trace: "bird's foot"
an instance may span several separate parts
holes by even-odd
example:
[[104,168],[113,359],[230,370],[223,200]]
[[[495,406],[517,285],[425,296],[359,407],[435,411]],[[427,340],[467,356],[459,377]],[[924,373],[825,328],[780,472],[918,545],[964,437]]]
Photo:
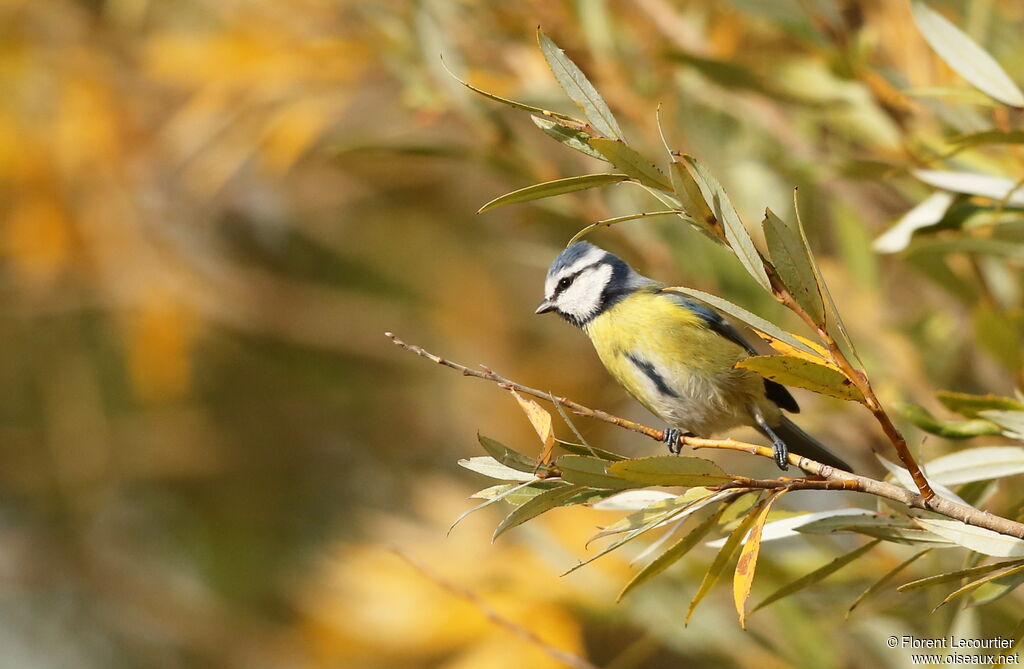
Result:
[[681,439],[684,437],[692,437],[697,435],[691,432],[684,432],[678,428],[670,427],[665,429],[663,439],[667,445],[670,452],[674,455],[679,455],[682,449],[682,443]]
[[785,443],[776,436],[773,440],[773,447],[775,462],[780,469],[784,471],[788,470],[788,449]]

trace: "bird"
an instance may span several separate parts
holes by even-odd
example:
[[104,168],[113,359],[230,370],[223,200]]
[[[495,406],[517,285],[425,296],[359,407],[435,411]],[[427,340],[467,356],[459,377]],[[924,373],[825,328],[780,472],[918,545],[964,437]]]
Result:
[[710,437],[739,426],[752,426],[772,442],[776,465],[786,471],[789,451],[841,470],[850,471],[850,466],[790,420],[783,412],[799,413],[799,404],[784,386],[735,365],[746,357],[758,354],[746,339],[715,309],[675,292],[666,291],[666,285],[642,275],[617,256],[587,241],[569,244],[555,259],[547,272],[543,298],[535,313],[554,312],[587,334],[608,373],[641,404],[669,425],[664,438],[672,455],[680,454],[682,436]]

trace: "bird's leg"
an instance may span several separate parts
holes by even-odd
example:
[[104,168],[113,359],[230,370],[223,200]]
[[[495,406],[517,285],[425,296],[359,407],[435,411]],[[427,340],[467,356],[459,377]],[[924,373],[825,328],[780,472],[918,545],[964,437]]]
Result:
[[674,455],[679,455],[682,448],[681,437],[690,437],[697,436],[693,433],[688,431],[683,433],[679,428],[669,427],[664,432],[663,439],[667,445],[670,452]]
[[776,464],[780,469],[784,471],[788,470],[788,448],[784,441],[774,432],[768,424],[759,408],[753,407],[751,413],[758,425],[769,438],[772,442]]

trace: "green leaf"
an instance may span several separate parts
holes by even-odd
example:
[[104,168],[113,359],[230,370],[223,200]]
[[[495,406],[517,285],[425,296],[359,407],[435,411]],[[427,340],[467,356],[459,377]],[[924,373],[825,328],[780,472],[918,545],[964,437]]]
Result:
[[719,243],[724,243],[725,237],[724,231],[714,213],[704,200],[701,190],[691,174],[682,163],[673,160],[670,164],[669,174],[674,192],[681,204],[682,208],[702,231]]
[[536,200],[576,191],[608,185],[628,180],[628,176],[624,174],[591,174],[560,179],[533,185],[508,193],[493,200],[482,206],[477,213],[482,213],[504,205]]
[[549,38],[538,28],[538,39],[541,50],[553,74],[561,87],[570,99],[578,106],[595,129],[607,137],[621,139],[623,134],[607,104],[577,65]]
[[514,506],[520,506],[530,499],[547,490],[566,485],[561,481],[555,478],[518,484],[498,484],[479,491],[471,496],[471,498],[490,500],[498,498]]
[[971,526],[956,520],[945,520],[929,518],[914,518],[915,522],[930,531],[954,543],[983,554],[998,557],[1024,557],[1024,540],[1002,534],[983,528]]
[[607,466],[609,472],[629,481],[644,485],[673,486],[704,486],[725,483],[733,478],[712,461],[703,458],[672,456],[654,456],[620,461]]
[[1024,448],[1013,446],[993,446],[968,449],[938,458],[926,463],[924,468],[928,479],[946,485],[953,485],[999,478],[1024,473]]
[[980,412],[980,416],[997,424],[1010,433],[1024,436],[1024,412],[1019,411],[991,410]]
[[983,575],[1009,567],[1019,565],[1024,561],[1018,560],[1007,561],[973,567],[926,577],[905,583],[897,587],[898,592],[904,592],[933,586],[966,578]]
[[937,224],[943,219],[955,199],[952,194],[944,191],[937,191],[908,211],[891,227],[874,241],[872,246],[875,251],[888,254],[903,251],[910,243],[914,234],[917,230]]
[[504,499],[509,499],[514,495],[522,492],[531,488],[535,485],[534,482],[530,481],[516,485],[500,486],[505,489],[489,497],[486,501],[467,510],[460,514],[449,526],[446,535],[450,533],[462,520],[471,514],[479,510]]
[[668,287],[661,290],[665,292],[673,292],[693,297],[743,322],[756,330],[767,334],[809,354],[817,356],[818,354],[814,349],[773,323],[754,314],[741,307],[716,296],[699,290],[682,287]]
[[903,416],[924,431],[954,440],[967,439],[979,436],[990,436],[1002,434],[1001,429],[995,424],[990,421],[979,419],[956,421],[940,421],[924,408],[916,404],[896,402],[892,406]]
[[799,229],[781,219],[767,208],[762,225],[771,260],[783,283],[795,300],[819,327],[825,327],[825,310],[821,291],[812,264],[811,251],[806,245]]
[[596,491],[588,490],[583,486],[567,485],[542,492],[511,512],[497,527],[492,538],[492,542],[506,531],[538,516],[556,507],[583,503],[601,498],[603,491]]
[[608,162],[600,153],[587,144],[590,135],[581,131],[536,115],[532,115],[531,119],[544,133],[568,147],[597,159]]
[[597,221],[586,226],[577,232],[566,244],[567,247],[578,241],[595,229],[602,226],[607,227],[622,222],[647,218],[670,215],[678,215],[691,224],[695,224],[695,222],[684,216],[682,210],[667,210],[663,211],[645,212],[614,217]]
[[805,358],[787,355],[776,355],[772,356],[753,356],[736,363],[736,367],[753,371],[763,377],[787,386],[795,386],[847,401],[864,402],[864,396],[843,373],[831,366],[814,362]]
[[586,541],[587,545],[600,538],[631,531],[648,524],[652,519],[665,516],[669,512],[686,509],[687,515],[698,510],[708,503],[715,494],[704,488],[692,488],[682,495],[678,495],[668,499],[662,499],[649,503],[643,508],[628,515],[603,529]]
[[1024,206],[1024,188],[1016,188],[1017,184],[1014,180],[1004,177],[968,172],[915,169],[910,171],[914,177],[925,183],[934,187],[953,192],[981,196],[997,201],[1001,201],[1011,193],[1006,204]]
[[740,544],[768,501],[770,497],[762,500],[746,514],[742,521],[738,524],[717,554],[704,576],[701,583],[688,608],[684,623],[687,626],[698,605],[720,578],[728,564],[739,548]]
[[498,462],[493,457],[487,456],[479,456],[466,459],[459,460],[458,464],[463,467],[470,470],[498,480],[511,481],[535,481],[537,476],[514,469]]
[[635,180],[644,185],[664,191],[670,192],[672,188],[669,181],[662,172],[639,153],[620,140],[593,137],[588,140],[589,145],[599,152],[617,168]]
[[721,499],[728,499],[736,494],[729,491],[722,492],[713,494],[700,500],[683,504],[670,505],[663,511],[653,513],[649,520],[609,545],[590,558],[581,562],[565,572],[563,576],[576,570],[631,541],[642,534],[687,514],[694,512],[707,505]]
[[621,601],[623,597],[634,589],[662,572],[683,557],[702,540],[717,523],[728,505],[723,503],[709,516],[697,526],[642,569],[626,584],[617,597],[617,601]]
[[522,110],[562,120],[582,127],[585,122],[570,116],[501,97],[476,87],[457,77],[447,66],[443,59],[441,61],[442,65],[448,74],[459,83],[465,87],[491,100]]
[[796,528],[798,532],[812,534],[856,533],[899,544],[931,545],[937,547],[954,547],[954,543],[934,533],[911,525],[903,520],[875,514],[875,516],[857,516],[852,518],[834,517],[818,520]]
[[927,42],[948,65],[971,84],[994,99],[1015,107],[1024,107],[1024,94],[994,59],[968,36],[948,20],[919,0],[913,0],[911,6],[915,23]]
[[733,587],[734,603],[738,616],[741,629],[745,629],[746,611],[746,602],[749,597],[752,585],[760,550],[762,529],[774,502],[785,493],[785,489],[779,489],[770,494],[756,515],[740,554],[734,574]]
[[704,200],[724,229],[725,236],[734,253],[753,278],[766,290],[771,291],[770,282],[764,268],[763,262],[747,230],[740,219],[725,191],[716,178],[692,156],[686,155],[683,159],[700,190]]
[[963,148],[982,145],[1017,144],[1024,144],[1024,131],[1015,131],[1005,132],[997,130],[989,130],[959,135],[951,138],[950,137],[949,142]]
[[637,483],[629,481],[606,471],[608,461],[595,457],[579,455],[567,455],[560,457],[557,461],[557,467],[561,472],[563,479],[574,484],[597,488],[619,490],[638,487]]
[[522,454],[495,440],[478,433],[478,441],[487,453],[498,462],[514,469],[532,474],[536,473],[538,468],[538,464],[536,460]]
[[947,391],[938,391],[935,397],[949,410],[968,417],[976,417],[979,412],[989,410],[1024,411],[1024,404],[1014,399],[991,394],[985,395],[977,395]]
[[936,608],[936,609],[961,596],[969,593],[992,581],[1023,572],[1024,572],[1024,565],[1020,565],[1000,572],[993,573],[965,585],[948,595]]
[[866,600],[880,591],[908,566],[932,550],[931,548],[925,548],[898,565],[887,573],[861,593],[848,609],[844,617],[848,618],[853,611]]
[[755,606],[751,613],[760,609],[778,600],[793,594],[823,580],[843,567],[858,559],[881,541],[877,539],[843,555],[833,560],[825,565],[782,587]]

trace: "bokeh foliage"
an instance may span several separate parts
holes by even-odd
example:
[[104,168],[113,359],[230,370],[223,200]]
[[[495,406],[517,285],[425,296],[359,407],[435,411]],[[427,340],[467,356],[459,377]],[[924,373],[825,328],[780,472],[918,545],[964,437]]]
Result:
[[[756,613],[740,633],[728,593],[712,592],[686,631],[680,619],[714,551],[703,547],[616,606],[611,602],[632,571],[614,554],[561,580],[596,523],[594,511],[562,509],[486,543],[500,516],[473,518],[443,537],[480,477],[454,472],[453,459],[473,454],[478,427],[526,452],[537,440],[514,401],[393,352],[383,330],[640,421],[647,418],[608,379],[578,333],[532,316],[545,266],[582,224],[661,207],[637,188],[579,193],[475,216],[482,202],[532,183],[597,170],[595,161],[553,144],[528,118],[468,92],[445,72],[439,55],[460,78],[501,95],[570,114],[533,38],[538,23],[595,81],[631,142],[649,156],[660,150],[654,108],[673,146],[700,158],[724,184],[744,221],[758,220],[765,206],[791,221],[790,188],[798,186],[809,240],[882,400],[919,403],[943,424],[955,418],[934,396],[935,389],[1010,396],[1022,380],[1019,207],[965,194],[915,210],[945,187],[932,173],[975,171],[1016,181],[1021,175],[1020,147],[988,143],[982,131],[1018,132],[1020,112],[994,106],[945,65],[919,34],[907,5],[879,0],[558,2],[105,1],[8,2],[0,3],[0,239],[4,293],[0,374],[1,661],[16,666],[449,666],[540,666],[546,659],[382,548],[394,542],[562,648],[617,666],[903,666],[905,657],[881,644],[889,631],[1011,633],[1021,608],[1019,591],[982,608],[945,607],[928,619],[915,614],[942,599],[935,589],[879,593],[840,627],[829,618],[913,550],[876,548],[824,585]],[[732,257],[678,221],[663,217],[593,232],[650,276],[706,290],[798,329]],[[984,46],[1017,82],[1024,82],[1023,7],[1010,0],[930,3]],[[884,441],[868,418],[839,401],[802,394],[804,426],[867,468]],[[860,543],[820,536],[764,546],[754,601]],[[601,426],[580,423],[587,440],[630,455],[650,454],[650,446]],[[959,443],[915,431],[909,419],[903,427],[925,462],[960,448]],[[905,578],[965,567],[933,550],[906,568]],[[919,230],[895,254],[879,255],[871,243],[894,225]],[[1010,480],[982,493],[1007,508],[1021,504]],[[757,465],[723,456],[728,471]]]

